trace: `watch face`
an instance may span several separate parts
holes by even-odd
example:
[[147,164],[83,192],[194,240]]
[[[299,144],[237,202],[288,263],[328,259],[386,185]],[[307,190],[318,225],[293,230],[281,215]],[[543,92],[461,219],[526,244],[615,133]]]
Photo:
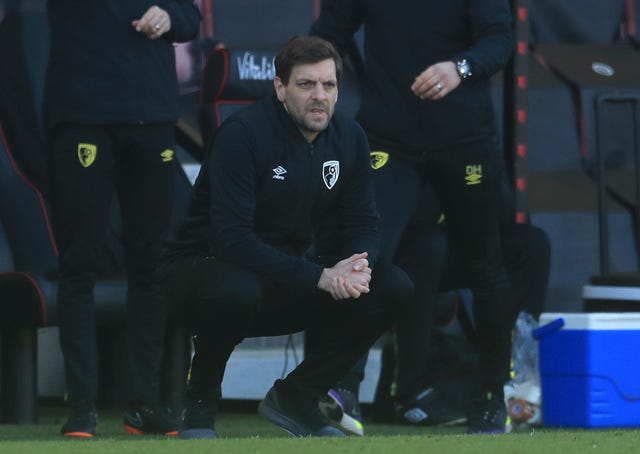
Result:
[[456,65],[457,67],[457,71],[461,79],[466,79],[471,76],[471,68],[467,60],[463,58],[463,60],[458,61]]

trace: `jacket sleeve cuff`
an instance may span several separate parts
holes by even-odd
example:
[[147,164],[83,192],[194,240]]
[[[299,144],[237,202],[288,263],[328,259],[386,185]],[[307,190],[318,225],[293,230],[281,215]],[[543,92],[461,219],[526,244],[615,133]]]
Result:
[[307,263],[303,270],[301,270],[300,281],[303,287],[311,289],[317,289],[317,286],[324,268],[322,265],[311,262],[307,262]]
[[199,29],[199,25],[201,18],[199,10],[191,5],[184,6],[173,1],[163,1],[158,5],[167,12],[171,21],[171,29],[162,37],[171,42],[185,42],[191,40],[196,37]]

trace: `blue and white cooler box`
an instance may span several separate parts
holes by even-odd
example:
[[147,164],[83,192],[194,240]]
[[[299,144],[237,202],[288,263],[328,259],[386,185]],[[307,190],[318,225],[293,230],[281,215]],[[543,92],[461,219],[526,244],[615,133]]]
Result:
[[543,422],[545,426],[556,427],[608,428],[619,427],[640,427],[640,313],[543,313],[540,317],[539,327],[534,333],[540,343],[540,367],[542,394]]

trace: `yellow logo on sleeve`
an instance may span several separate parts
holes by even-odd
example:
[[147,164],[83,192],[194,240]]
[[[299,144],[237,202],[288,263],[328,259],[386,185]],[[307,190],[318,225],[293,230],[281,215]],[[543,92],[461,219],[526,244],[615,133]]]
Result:
[[371,151],[370,156],[370,163],[372,169],[377,170],[384,166],[388,162],[389,156],[387,152],[381,151]]
[[86,168],[93,164],[96,158],[97,154],[97,146],[93,144],[83,143],[79,143],[77,151],[78,155],[78,159],[82,166]]

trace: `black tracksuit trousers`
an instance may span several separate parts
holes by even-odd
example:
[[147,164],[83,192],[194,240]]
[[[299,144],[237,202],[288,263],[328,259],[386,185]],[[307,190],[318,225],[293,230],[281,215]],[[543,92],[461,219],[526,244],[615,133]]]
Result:
[[303,331],[311,332],[313,341],[307,346],[305,360],[284,379],[290,385],[315,398],[320,398],[369,349],[374,342],[392,323],[391,317],[412,294],[413,284],[402,270],[394,266],[381,266],[374,269],[369,293],[354,299],[334,301],[328,293],[289,285],[265,282],[250,270],[212,258],[187,256],[173,259],[162,267],[163,280],[172,303],[179,306],[194,337],[195,354],[193,358],[187,395],[191,399],[218,397],[227,361],[235,346],[247,337],[280,335]]
[[129,371],[130,401],[154,403],[158,396],[158,373],[161,360],[168,306],[160,292],[157,269],[162,244],[167,234],[170,220],[169,197],[171,166],[176,164],[171,151],[174,147],[173,124],[164,123],[147,125],[98,126],[86,125],[63,125],[58,127],[52,137],[53,193],[54,228],[59,250],[59,274],[58,295],[60,339],[64,359],[68,392],[72,405],[83,401],[94,402],[97,398],[98,369],[95,309],[93,293],[98,266],[103,249],[108,216],[114,193],[117,193],[122,221],[126,272],[128,285],[127,304],[127,364]]
[[[501,392],[503,383],[508,380],[511,348],[511,331],[515,317],[510,284],[503,263],[500,229],[502,208],[501,185],[505,177],[502,157],[494,140],[487,140],[451,147],[444,151],[428,153],[414,160],[404,159],[390,152],[386,164],[373,171],[377,205],[381,216],[381,228],[383,243],[380,260],[392,261],[406,270],[416,285],[415,296],[398,316],[398,369],[414,373],[398,377],[398,391],[406,395],[426,385],[415,380],[428,375],[427,351],[423,347],[429,345],[433,320],[433,302],[438,288],[445,255],[440,242],[429,242],[429,231],[435,228],[437,219],[424,215],[425,210],[433,213],[432,207],[425,206],[425,191],[432,189],[446,218],[448,236],[452,248],[460,259],[469,286],[474,296],[474,313],[477,329],[477,348],[480,359],[478,382],[480,386]],[[372,150],[385,151],[372,144]]]

